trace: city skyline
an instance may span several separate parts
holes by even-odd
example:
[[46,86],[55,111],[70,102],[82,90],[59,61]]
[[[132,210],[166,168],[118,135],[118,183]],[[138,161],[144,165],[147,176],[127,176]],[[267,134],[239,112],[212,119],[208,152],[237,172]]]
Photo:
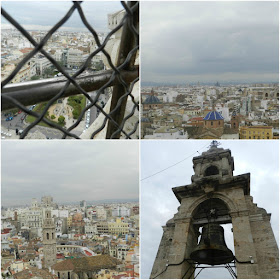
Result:
[[2,141],[2,206],[22,205],[29,204],[32,197],[41,197],[45,195],[52,195],[55,199],[61,203],[72,201],[114,199],[138,199],[139,194],[138,187],[138,151],[136,142],[125,143],[121,141],[117,143],[97,141],[93,146],[90,142],[76,142],[68,141],[65,143],[48,142],[46,146],[45,141],[33,141],[23,142],[15,141],[12,146],[11,143]]
[[144,85],[151,83],[193,83],[202,82],[206,83],[221,82],[235,83],[278,82],[279,66],[278,68],[279,30],[278,21],[279,17],[278,2],[179,2],[180,10],[177,2],[160,2],[142,2],[142,27],[141,31],[142,49],[142,81]]
[[[52,1],[51,3],[46,1],[28,1],[24,3],[19,1],[2,1],[2,6],[6,11],[9,14],[25,28],[29,30],[49,30],[61,19],[72,6],[72,2],[60,1]],[[107,23],[107,15],[110,13],[114,13],[123,9],[122,5],[118,2],[112,1],[95,1],[93,2],[89,1],[87,2],[83,2],[81,6],[88,21],[97,31],[108,32]],[[75,11],[59,30],[64,31],[68,30],[77,31],[89,31],[83,24],[77,11]],[[13,26],[2,17],[1,28],[9,28]]]

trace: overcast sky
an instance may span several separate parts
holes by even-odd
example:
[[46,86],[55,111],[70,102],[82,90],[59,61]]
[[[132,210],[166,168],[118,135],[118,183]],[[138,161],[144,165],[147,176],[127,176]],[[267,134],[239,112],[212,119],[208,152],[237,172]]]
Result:
[[[188,157],[185,161],[165,171],[147,179],[141,182],[141,258],[142,278],[149,278],[163,232],[162,228],[170,218],[172,218],[177,211],[179,203],[172,191],[172,187],[181,186],[191,183],[191,177],[194,173],[193,168],[192,158],[207,150],[211,141],[207,140],[179,141],[181,140],[169,141],[146,141],[141,141],[141,178],[147,177]],[[220,140],[222,148],[231,150],[235,165],[234,176],[246,173],[251,173],[251,193],[254,202],[260,207],[265,208],[268,213],[272,213],[271,222],[275,236],[278,243],[279,229],[279,204],[278,183],[279,179],[278,175],[279,171],[278,160],[278,141],[264,141]],[[207,269],[200,273],[199,278],[210,278],[214,279],[231,278],[229,272],[225,269]],[[233,251],[233,236],[230,230],[232,225],[227,225],[226,230],[226,242],[228,247]]]
[[[45,28],[49,29],[59,21],[67,12],[73,4],[72,1],[2,1],[2,7],[16,20],[26,28],[33,29],[39,28],[43,30]],[[107,14],[117,12],[123,8],[119,1],[84,1],[81,6],[88,21],[98,31],[108,31],[107,26]],[[84,28],[84,26],[76,10],[71,17],[63,26],[63,27],[79,29]],[[5,27],[8,22],[2,17],[2,26]]]
[[17,204],[30,204],[32,197],[40,199],[43,195],[49,195],[53,196],[55,201],[59,203],[85,200],[122,199],[138,199],[139,195],[139,172],[138,141],[2,141],[2,155],[1,159],[2,169],[2,205],[7,206]]
[[142,82],[166,82],[175,83],[204,82],[265,82],[278,81],[279,63],[278,51],[279,47],[279,14],[278,1],[237,1],[233,2],[225,1],[187,1],[183,2],[169,1],[165,2],[141,1],[141,32]]

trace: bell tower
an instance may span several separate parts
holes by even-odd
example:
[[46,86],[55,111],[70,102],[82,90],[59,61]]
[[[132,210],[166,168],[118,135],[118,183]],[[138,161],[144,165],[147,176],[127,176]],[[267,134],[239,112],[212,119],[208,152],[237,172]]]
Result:
[[51,210],[47,209],[46,211],[45,209],[45,217],[43,223],[43,242],[44,264],[44,268],[48,268],[55,264],[56,262],[56,241],[55,226],[53,221],[51,217]]
[[[236,267],[237,277],[241,279],[258,279],[262,278],[279,279],[279,267],[278,262],[279,258],[277,244],[270,223],[270,216],[265,209],[257,207],[250,195],[250,173],[234,176],[234,160],[229,149],[219,148],[218,141],[212,141],[209,149],[193,159],[194,174],[191,178],[192,184],[172,188],[173,192],[180,203],[177,213],[163,227],[163,234],[151,274],[151,279],[190,279],[194,277],[195,269],[201,265],[218,265],[223,264],[227,269],[231,265]],[[226,247],[222,224],[232,224],[232,229],[234,240],[234,254]]]

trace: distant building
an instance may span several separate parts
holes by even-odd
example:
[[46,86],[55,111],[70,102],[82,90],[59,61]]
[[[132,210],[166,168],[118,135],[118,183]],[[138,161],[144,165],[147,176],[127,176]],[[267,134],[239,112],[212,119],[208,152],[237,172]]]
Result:
[[129,217],[130,215],[130,209],[124,206],[117,206],[118,207],[114,207],[112,210],[112,216],[115,217]]
[[67,67],[70,68],[78,68],[82,65],[83,61],[83,51],[81,51],[78,49],[72,49],[72,48],[68,50],[67,57]]
[[51,211],[46,209],[45,214],[45,218],[43,222],[43,242],[44,248],[43,246],[44,258],[44,268],[48,268],[55,264],[56,262],[56,239],[55,226],[53,221],[51,217]]
[[41,199],[41,206],[46,208],[53,207],[54,205],[53,201],[53,197],[49,196],[43,196]]
[[108,225],[108,231],[110,234],[123,235],[129,233],[129,224],[124,222],[119,218],[118,219],[117,217],[116,222],[109,222]]
[[161,107],[161,103],[159,99],[153,94],[153,95],[148,96],[144,102],[141,104],[143,104],[143,108],[144,110],[151,109],[156,109],[160,107]]
[[239,126],[239,124],[240,120],[238,115],[237,115],[235,111],[232,113],[231,120],[231,129],[236,130],[238,130]]
[[271,126],[243,126],[239,128],[239,135],[240,139],[273,139],[273,127]]
[[80,202],[80,207],[82,208],[86,208],[86,202],[87,201],[83,200],[81,201]]

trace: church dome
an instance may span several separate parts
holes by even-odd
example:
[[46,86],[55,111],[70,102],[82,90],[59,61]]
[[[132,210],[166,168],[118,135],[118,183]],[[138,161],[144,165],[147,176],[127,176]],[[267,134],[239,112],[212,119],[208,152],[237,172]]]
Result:
[[160,101],[156,96],[152,95],[148,97],[147,97],[145,101],[144,100],[143,104],[157,104],[161,103]]
[[212,111],[210,112],[205,116],[203,120],[212,120],[210,121],[217,120],[222,120],[224,119],[220,113],[216,111]]
[[141,123],[145,123],[143,122],[147,123],[145,122],[150,122],[149,118],[145,117],[141,118]]

